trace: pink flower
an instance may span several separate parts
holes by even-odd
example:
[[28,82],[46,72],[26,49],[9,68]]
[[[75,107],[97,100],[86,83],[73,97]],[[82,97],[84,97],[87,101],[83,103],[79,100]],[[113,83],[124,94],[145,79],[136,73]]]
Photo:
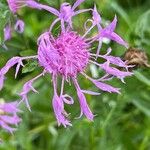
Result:
[[[81,111],[80,117],[84,114],[88,120],[93,121],[94,115],[90,109],[87,102],[84,94],[98,95],[101,93],[81,89],[79,84],[77,80],[78,75],[81,74],[89,80],[98,88],[103,91],[111,93],[120,93],[119,89],[103,82],[111,79],[114,77],[121,79],[124,83],[124,78],[133,74],[128,71],[128,67],[119,57],[111,56],[111,49],[109,48],[104,56],[99,54],[102,42],[102,38],[106,37],[124,46],[127,46],[126,42],[121,38],[114,31],[116,27],[117,20],[116,16],[111,24],[103,28],[101,25],[101,18],[97,10],[95,4],[94,9],[87,9],[75,11],[75,9],[85,0],[77,0],[72,7],[69,3],[63,3],[61,6],[59,11],[54,8],[38,3],[38,9],[44,9],[52,13],[57,16],[57,17],[50,26],[50,30],[40,35],[37,41],[38,49],[37,56],[22,57],[16,57],[7,62],[5,66],[0,70],[0,87],[2,88],[4,77],[7,72],[13,65],[17,64],[16,76],[21,65],[23,67],[22,61],[25,59],[38,59],[39,65],[43,68],[43,72],[34,78],[24,84],[23,88],[20,94],[21,98],[21,102],[25,102],[30,111],[30,107],[28,101],[27,95],[30,91],[37,92],[34,88],[33,85],[36,80],[41,77],[47,73],[52,75],[52,79],[54,91],[54,94],[52,102],[53,108],[58,124],[59,125],[67,126],[71,126],[71,123],[68,117],[69,114],[65,111],[64,106],[65,104],[72,105],[74,101],[71,96],[64,93],[64,84],[72,82],[76,89]],[[88,19],[85,23],[85,33],[82,35],[73,29],[73,25],[72,18],[77,15],[81,13],[87,11],[92,11],[92,19]],[[99,79],[93,79],[86,74],[85,71],[87,67],[90,63],[94,64],[104,70],[105,75]],[[61,28],[61,32],[55,37],[51,32],[55,24],[60,21]],[[89,37],[89,34],[93,28],[98,28],[98,32],[96,36],[93,37]],[[98,42],[97,54],[93,54],[91,51],[92,48],[92,44]],[[61,89],[58,93],[58,84],[57,82],[58,76],[63,78],[62,79]],[[103,59],[105,62],[101,64],[95,61],[98,57]],[[114,66],[124,67],[126,71],[121,71]],[[86,25],[88,21],[92,22],[92,27],[87,27]],[[29,5],[29,1],[27,0],[27,1]],[[31,8],[31,2],[30,5]]]

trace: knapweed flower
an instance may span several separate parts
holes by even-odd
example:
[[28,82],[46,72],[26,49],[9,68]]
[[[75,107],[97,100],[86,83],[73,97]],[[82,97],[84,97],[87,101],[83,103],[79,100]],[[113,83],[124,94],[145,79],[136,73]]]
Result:
[[21,111],[17,108],[18,106],[18,102],[14,101],[16,102],[11,102],[7,103],[3,102],[0,102],[0,126],[4,129],[11,133],[11,134],[17,129],[13,126],[17,126],[19,124],[21,120],[17,114],[17,113]]
[[[113,21],[107,26],[103,28],[101,24],[101,17],[98,12],[95,5],[93,9],[88,9],[75,11],[76,7],[80,5],[84,0],[77,0],[73,6],[67,3],[63,3],[61,6],[60,11],[57,10],[48,6],[46,7],[52,13],[58,17],[50,26],[50,30],[40,35],[37,41],[38,47],[38,51],[36,56],[22,57],[15,57],[9,60],[6,64],[0,71],[0,78],[1,88],[3,87],[4,79],[6,73],[12,66],[17,65],[16,72],[16,76],[20,67],[23,66],[22,60],[27,59],[38,59],[39,65],[43,68],[43,72],[34,78],[25,83],[22,90],[20,94],[21,98],[21,102],[25,102],[30,111],[30,108],[27,95],[30,91],[37,92],[33,87],[33,83],[40,77],[44,76],[46,74],[51,74],[52,78],[54,93],[52,103],[54,111],[58,124],[59,125],[67,126],[71,126],[71,123],[68,117],[69,114],[65,110],[64,104],[72,105],[74,102],[73,98],[64,92],[64,86],[65,82],[72,82],[75,86],[80,105],[81,111],[80,117],[84,115],[91,121],[93,121],[94,115],[90,109],[87,103],[86,99],[85,94],[98,95],[101,93],[81,89],[77,79],[79,74],[81,74],[90,81],[97,87],[101,90],[106,92],[113,93],[120,93],[120,89],[112,86],[104,82],[116,77],[123,82],[126,76],[130,76],[133,74],[127,70],[129,66],[118,57],[111,56],[111,48],[108,49],[105,55],[101,55],[99,54],[103,38],[107,38],[127,47],[127,43],[118,35],[114,32],[117,21],[116,16]],[[72,17],[87,11],[92,11],[92,19],[88,19],[85,23],[84,27],[85,33],[82,35],[73,29]],[[104,71],[105,75],[98,79],[94,79],[88,76],[85,71],[89,64],[93,64],[98,66]],[[60,33],[56,37],[51,33],[57,21],[60,21],[61,29]],[[93,28],[98,29],[98,33],[91,38],[89,33],[90,33]],[[58,82],[57,84],[58,77],[62,77],[62,81],[60,93],[58,91]],[[92,53],[93,43],[97,43],[98,46],[96,54]],[[104,60],[104,63],[98,63],[96,58],[100,58]],[[91,28],[86,25],[88,21],[92,22]],[[42,4],[38,4],[44,8]],[[121,67],[121,70],[117,69]]]

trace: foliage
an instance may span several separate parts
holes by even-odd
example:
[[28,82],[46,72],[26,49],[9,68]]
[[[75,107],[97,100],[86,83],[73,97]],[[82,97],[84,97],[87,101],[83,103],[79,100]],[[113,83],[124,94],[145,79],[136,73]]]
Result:
[[[11,135],[2,130],[0,132],[0,136],[3,140],[3,142],[0,146],[0,150],[45,150],[104,150],[146,150],[150,149],[150,93],[150,81],[149,77],[150,71],[148,68],[139,68],[138,70],[134,71],[135,75],[126,79],[126,84],[123,84],[114,79],[111,84],[120,86],[122,95],[101,93],[101,95],[93,97],[87,96],[88,103],[95,114],[97,114],[94,122],[88,122],[84,117],[78,120],[73,119],[79,115],[80,111],[78,107],[77,96],[73,94],[75,89],[66,84],[65,89],[70,95],[74,95],[75,103],[71,108],[67,107],[72,114],[73,126],[70,128],[58,127],[54,116],[51,104],[52,94],[53,92],[51,88],[50,76],[47,76],[37,81],[34,86],[41,93],[36,95],[31,93],[29,97],[32,108],[32,112],[28,112],[28,110],[22,105],[24,111],[21,115],[23,120],[15,134]],[[118,17],[118,25],[117,32],[125,38],[128,43],[132,46],[144,49],[146,53],[150,55],[150,4],[149,0],[131,0],[133,1],[125,0],[124,1],[118,0],[93,0],[95,1],[87,0],[80,7],[92,7],[94,2],[97,4],[99,12],[107,19],[112,20],[116,13]],[[29,54],[35,54],[37,50],[36,41],[39,35],[49,27],[53,18],[48,12],[33,10],[26,8],[19,12],[19,17],[24,19],[26,25],[24,34],[22,35],[13,32],[13,39],[7,42],[8,49],[7,51],[0,47],[0,67],[2,67],[9,58],[16,55],[25,56]],[[18,97],[16,93],[21,90],[23,83],[40,72],[37,68],[37,62],[26,62],[26,68],[19,73],[19,77],[15,80],[13,79],[14,71],[13,69],[8,73],[5,88],[0,93],[0,98],[6,101],[12,100],[16,100]],[[3,29],[6,24],[12,17],[5,1],[1,0],[0,5],[0,43],[3,44]],[[113,49],[113,53],[120,56],[124,54],[125,50],[124,48],[113,43],[110,43]],[[42,2],[58,8],[60,4],[63,0],[50,1],[48,0],[40,0]],[[94,89],[95,87],[79,76],[80,84],[85,86],[89,89]],[[82,26],[85,19],[81,14],[78,19],[81,21],[77,22],[75,18],[75,24],[81,24]],[[109,47],[105,44],[105,48]],[[70,0],[69,2],[74,2]],[[55,32],[57,32],[58,27]]]

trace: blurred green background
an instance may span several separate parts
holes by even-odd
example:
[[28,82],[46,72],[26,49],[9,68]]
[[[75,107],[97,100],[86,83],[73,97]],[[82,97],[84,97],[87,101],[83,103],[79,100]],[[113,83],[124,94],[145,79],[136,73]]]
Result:
[[[150,68],[140,68],[134,71],[135,75],[126,79],[126,84],[121,83],[121,81],[115,79],[110,82],[110,84],[121,88],[121,95],[113,94],[102,92],[100,96],[86,96],[91,109],[97,115],[94,120],[94,122],[90,122],[84,117],[78,120],[73,119],[80,114],[80,109],[74,87],[66,84],[65,89],[66,93],[73,96],[75,103],[73,106],[67,106],[66,110],[71,113],[70,119],[72,120],[73,127],[68,128],[58,127],[52,108],[51,102],[53,94],[51,82],[51,77],[47,75],[36,82],[34,86],[39,92],[39,94],[30,93],[29,96],[30,104],[32,108],[32,112],[30,112],[22,104],[22,109],[24,112],[20,114],[23,120],[19,126],[17,132],[11,135],[1,129],[0,132],[0,138],[4,140],[0,146],[0,150],[150,150]],[[150,0],[86,0],[79,8],[90,8],[96,3],[98,9],[103,19],[103,23],[107,23],[107,20],[112,20],[115,14],[118,16],[118,25],[116,30],[131,46],[143,49],[150,56]],[[0,66],[1,68],[10,57],[18,55],[23,56],[36,54],[37,50],[36,41],[39,35],[48,29],[52,21],[55,17],[47,12],[35,10],[28,8],[23,8],[19,13],[19,17],[25,21],[25,32],[21,35],[14,32],[13,37],[10,41],[6,42],[8,49],[7,51],[0,47]],[[23,83],[38,74],[42,70],[37,68],[37,62],[26,62],[25,68],[20,72],[18,77],[15,81],[14,76],[15,68],[12,68],[8,73],[4,88],[0,93],[0,100],[11,101],[19,99],[17,94],[21,90]],[[5,0],[0,0],[0,40],[2,43],[3,35],[3,29],[8,20],[14,21],[11,13],[10,13]],[[114,56],[122,56],[127,49],[113,42],[108,45],[104,44],[102,49],[105,53],[107,47],[112,46]],[[82,33],[81,27],[86,18],[91,17],[91,14],[86,13],[74,19],[75,28]],[[79,76],[79,83],[84,89],[97,90],[89,81]],[[63,1],[64,0],[40,0],[40,2],[58,8]],[[93,69],[90,66],[87,70],[89,74],[94,75]],[[96,73],[100,75],[100,71],[96,68]],[[67,1],[73,4],[73,0]],[[59,26],[55,27],[57,32]]]

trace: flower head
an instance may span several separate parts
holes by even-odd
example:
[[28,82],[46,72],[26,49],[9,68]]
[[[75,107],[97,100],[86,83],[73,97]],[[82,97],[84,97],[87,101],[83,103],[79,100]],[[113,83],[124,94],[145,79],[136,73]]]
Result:
[[[89,59],[90,54],[88,50],[89,45],[76,33],[72,31],[67,31],[69,32],[61,33],[60,36],[55,40],[51,39],[49,33],[44,33],[45,35],[40,37],[38,41],[39,46],[38,53],[38,57],[40,65],[44,67],[47,71],[51,70],[51,72],[65,76],[66,80],[68,76],[69,77],[76,77],[77,74],[83,71],[87,64]],[[45,34],[47,36],[48,36],[47,40],[43,40],[46,39]]]
[[[102,43],[102,39],[105,37],[118,43],[126,47],[126,42],[118,35],[114,31],[116,27],[117,20],[116,16],[109,26],[103,28],[101,25],[101,17],[98,12],[96,6],[92,9],[87,9],[83,10],[75,11],[76,7],[80,5],[84,0],[77,0],[72,7],[69,3],[63,3],[60,8],[60,11],[58,11],[54,8],[40,4],[38,5],[41,9],[45,9],[49,11],[58,17],[54,21],[50,26],[50,30],[40,35],[37,41],[38,49],[37,56],[22,57],[17,57],[12,59],[1,69],[0,74],[0,81],[2,88],[4,76],[7,72],[14,64],[18,64],[17,71],[18,73],[19,68],[22,64],[22,60],[27,59],[38,59],[39,65],[43,68],[43,72],[34,78],[24,84],[22,92],[20,94],[22,100],[20,102],[25,101],[26,105],[30,109],[28,102],[27,94],[31,91],[37,92],[33,87],[33,83],[40,77],[47,73],[52,75],[52,79],[54,91],[54,94],[52,102],[53,109],[58,123],[58,125],[71,126],[70,120],[68,118],[68,113],[65,111],[64,106],[65,104],[72,105],[74,101],[71,96],[64,93],[64,86],[65,82],[72,82],[76,89],[81,111],[80,117],[84,114],[88,120],[93,121],[94,115],[87,103],[86,99],[85,94],[98,95],[100,93],[85,90],[81,89],[79,84],[77,80],[78,75],[81,74],[89,80],[98,88],[103,91],[111,93],[120,93],[120,89],[105,83],[106,79],[107,81],[115,77],[121,79],[124,83],[124,78],[133,74],[127,70],[128,66],[118,57],[110,56],[111,51],[110,47],[105,55],[101,55],[99,54]],[[82,35],[73,29],[72,17],[73,17],[83,12],[90,11],[92,10],[93,19],[88,19],[85,24],[85,34]],[[94,64],[101,68],[104,71],[105,75],[99,79],[93,79],[85,73],[85,68],[87,68],[88,64]],[[51,32],[55,25],[60,20],[61,27],[61,31],[56,37]],[[91,51],[93,43],[98,43],[97,54],[93,54]],[[89,34],[93,28],[97,28],[98,32],[96,36],[92,37],[89,37]],[[62,76],[62,81],[60,93],[58,91],[58,84],[57,82],[58,76]],[[103,59],[105,62],[101,64],[96,61],[98,57]],[[89,21],[92,22],[92,26],[89,28],[86,27],[86,23]],[[114,67],[118,66],[124,69],[126,71],[122,71]]]

